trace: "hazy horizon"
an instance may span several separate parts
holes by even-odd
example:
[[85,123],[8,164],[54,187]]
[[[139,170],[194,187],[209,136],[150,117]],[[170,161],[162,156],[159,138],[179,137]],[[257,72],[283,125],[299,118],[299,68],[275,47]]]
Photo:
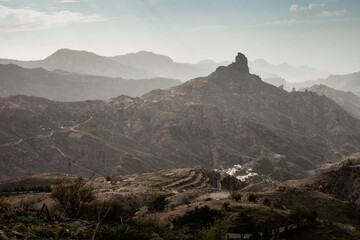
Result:
[[175,61],[194,63],[208,58],[217,62],[233,60],[237,52],[243,52],[250,60],[263,59],[272,64],[288,63],[293,66],[310,66],[322,71],[343,74],[360,71],[360,47],[358,43],[360,36],[360,1],[352,0],[290,0],[276,0],[272,1],[260,0],[251,1],[247,0],[207,0],[192,1],[186,0],[157,0],[121,1],[107,0],[103,1],[93,0],[50,0],[45,2],[32,0],[0,0],[0,58],[6,58],[24,60],[37,60],[45,58],[57,50],[63,48],[88,51],[105,56],[120,55],[144,50],[169,56]]

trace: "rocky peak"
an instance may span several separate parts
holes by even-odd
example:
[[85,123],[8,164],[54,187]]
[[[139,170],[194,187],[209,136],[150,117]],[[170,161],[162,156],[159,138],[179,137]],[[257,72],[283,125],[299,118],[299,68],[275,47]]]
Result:
[[239,52],[235,59],[235,62],[229,65],[230,68],[235,69],[243,73],[249,73],[248,61],[245,55]]
[[247,59],[245,55],[239,52],[235,59],[235,62],[231,63],[228,67],[224,67],[220,66],[217,70],[217,71],[220,70],[220,71],[223,69],[235,70],[240,72],[244,74],[249,74],[248,60]]

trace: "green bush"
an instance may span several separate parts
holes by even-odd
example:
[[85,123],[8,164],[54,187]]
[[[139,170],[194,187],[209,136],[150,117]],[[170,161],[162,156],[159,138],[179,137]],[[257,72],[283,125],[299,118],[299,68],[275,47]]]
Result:
[[114,223],[122,223],[128,219],[133,216],[134,213],[132,209],[122,204],[118,201],[105,201],[103,202],[93,202],[87,205],[83,212],[83,217],[87,219],[94,220],[98,220],[100,216],[100,218],[103,222]]
[[4,231],[5,232],[10,232],[11,231],[6,225],[2,224],[0,224],[0,230]]
[[93,188],[87,185],[83,178],[79,177],[74,181],[68,180],[64,180],[55,184],[52,190],[51,197],[56,201],[57,205],[66,216],[71,217],[77,217],[81,215],[87,204],[95,199],[93,192]]
[[223,220],[216,220],[210,227],[209,229],[202,229],[197,232],[194,237],[195,239],[202,240],[221,240],[223,239],[226,232],[226,229],[225,224]]
[[61,239],[70,239],[71,235],[71,233],[72,232],[68,231],[69,230],[65,228],[61,228],[58,234],[60,240]]
[[7,200],[8,199],[4,196],[3,195],[0,199],[0,213],[3,212],[5,212],[13,209],[13,206],[11,202]]
[[263,201],[263,204],[266,206],[270,206],[271,204],[270,200],[267,198],[266,197]]
[[224,202],[222,205],[222,209],[225,211],[230,211],[230,202]]
[[54,238],[56,237],[56,233],[49,227],[42,227],[38,228],[34,228],[30,230],[32,231],[29,232],[33,233],[33,234],[43,238]]
[[100,229],[96,235],[95,239],[98,240],[146,240],[150,239],[148,235],[145,233],[135,229],[127,227],[115,228],[117,227],[106,227],[108,228],[104,228]]
[[256,202],[258,197],[258,196],[254,194],[250,194],[248,197],[248,201],[251,202]]
[[304,225],[308,223],[312,223],[316,222],[317,214],[317,213],[315,210],[311,210],[305,207],[301,206],[298,206],[296,207],[290,211],[289,216],[290,219],[299,226]]
[[238,232],[242,234],[249,233],[256,233],[258,229],[255,221],[254,218],[249,215],[247,210],[244,210],[240,212],[235,219],[235,226],[234,228],[235,232]]
[[15,222],[22,223],[29,223],[34,221],[34,218],[30,217],[22,216],[18,216],[15,218]]
[[35,202],[33,201],[28,201],[20,200],[19,204],[19,208],[24,211],[28,211],[33,210],[35,206]]
[[169,232],[169,226],[167,225],[162,225],[156,220],[149,218],[140,218],[136,219],[132,219],[129,221],[129,225],[130,225],[136,229],[138,229],[144,232],[151,233],[156,233],[157,235],[164,236]]
[[150,202],[148,206],[151,211],[163,211],[168,203],[168,201],[167,201],[165,196],[160,196],[158,197],[154,200],[151,202]]
[[230,196],[230,198],[235,200],[236,201],[240,201],[242,197],[240,193],[236,192],[232,192]]
[[150,219],[131,219],[128,224],[120,227],[121,228],[111,227],[101,228],[96,235],[95,239],[100,240],[150,240],[160,239],[167,240],[171,240],[176,238],[172,234],[172,232],[168,225],[163,225],[159,224],[156,220]]
[[192,233],[193,232],[194,232],[204,228],[208,228],[218,219],[223,219],[225,216],[221,211],[213,209],[211,209],[207,206],[206,206],[199,208],[197,207],[193,210],[188,211],[182,216],[177,217],[173,222],[175,228],[179,229],[184,227],[188,227]]
[[20,232],[24,232],[22,233],[27,232],[28,232],[28,228],[23,224],[19,224],[21,225],[16,226],[16,230]]

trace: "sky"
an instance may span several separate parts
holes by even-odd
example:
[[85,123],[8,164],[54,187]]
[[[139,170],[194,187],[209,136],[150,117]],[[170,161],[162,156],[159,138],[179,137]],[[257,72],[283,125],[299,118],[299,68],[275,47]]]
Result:
[[262,59],[274,64],[288,63],[295,66],[306,65],[318,68],[319,70],[342,74],[360,71],[360,0],[155,0],[0,0],[0,58],[27,60],[36,60],[45,58],[60,48],[89,51],[104,56],[114,56],[144,50],[166,55],[179,62],[195,62],[206,59],[218,61],[233,60],[238,52],[244,53],[249,60]]

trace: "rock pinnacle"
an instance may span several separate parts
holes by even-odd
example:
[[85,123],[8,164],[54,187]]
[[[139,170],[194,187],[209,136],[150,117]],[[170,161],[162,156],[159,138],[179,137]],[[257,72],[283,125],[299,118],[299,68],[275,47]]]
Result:
[[244,73],[249,73],[248,61],[245,55],[239,52],[235,59],[235,60],[236,61],[229,65],[229,67],[237,70]]

